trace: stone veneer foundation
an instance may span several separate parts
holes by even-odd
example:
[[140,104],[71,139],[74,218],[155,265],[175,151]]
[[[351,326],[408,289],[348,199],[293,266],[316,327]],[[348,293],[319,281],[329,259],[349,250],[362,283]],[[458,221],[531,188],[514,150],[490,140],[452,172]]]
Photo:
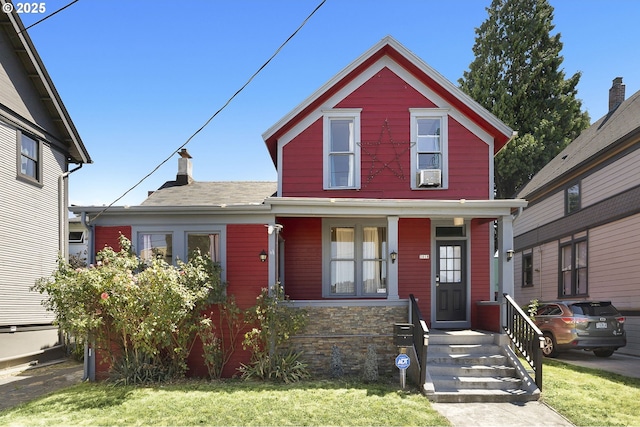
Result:
[[305,306],[303,302],[297,302],[296,306],[304,308],[309,315],[307,326],[302,333],[292,337],[288,345],[290,349],[303,352],[303,361],[308,364],[309,371],[316,376],[330,376],[332,348],[335,344],[339,349],[345,375],[362,375],[368,346],[374,344],[378,361],[378,371],[380,375],[390,375],[396,372],[395,359],[399,351],[393,344],[394,323],[406,323],[408,319],[408,304],[380,305],[351,305],[347,303],[340,305],[333,303],[329,306]]

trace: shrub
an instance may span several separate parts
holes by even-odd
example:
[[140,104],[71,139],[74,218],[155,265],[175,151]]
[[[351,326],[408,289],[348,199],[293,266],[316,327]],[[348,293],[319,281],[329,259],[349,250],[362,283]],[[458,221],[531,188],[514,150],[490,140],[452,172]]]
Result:
[[242,348],[251,350],[251,361],[249,365],[242,364],[239,369],[243,378],[257,378],[263,380],[271,379],[289,383],[308,377],[307,365],[300,361],[301,354],[291,351],[284,353],[282,348],[292,335],[300,331],[306,324],[307,314],[304,310],[291,307],[285,303],[287,299],[281,286],[277,283],[270,294],[268,289],[264,288],[258,297],[256,305],[247,311],[246,317],[249,324],[253,325],[252,329],[245,334]]
[[179,261],[177,266],[170,265],[160,258],[145,263],[131,252],[131,242],[122,235],[120,241],[121,250],[117,252],[108,247],[97,253],[97,263],[86,268],[73,268],[63,259],[59,259],[58,268],[50,277],[37,280],[34,289],[48,296],[43,303],[47,309],[55,312],[57,324],[65,331],[75,336],[95,341],[98,347],[107,350],[116,381],[126,383],[142,383],[182,376],[187,369],[186,358],[195,339],[203,308],[213,303],[222,301],[224,294],[224,285],[220,282],[219,266],[198,252],[193,253],[187,263]]

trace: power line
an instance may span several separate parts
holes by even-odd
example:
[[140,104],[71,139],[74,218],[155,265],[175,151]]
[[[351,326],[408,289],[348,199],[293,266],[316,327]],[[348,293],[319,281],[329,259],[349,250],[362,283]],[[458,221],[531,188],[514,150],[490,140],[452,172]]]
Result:
[[19,34],[33,27],[46,20],[79,1],[80,0],[73,0],[73,1],[59,9],[41,19],[27,27],[19,33]]
[[232,100],[244,90],[253,80],[278,54],[291,39],[304,27],[307,22],[320,8],[327,0],[322,0],[300,25],[280,46],[265,63],[260,66],[256,72],[249,78],[245,84],[240,87],[214,114],[179,147],[175,150],[164,160],[160,163],[150,172],[115,200],[96,215],[93,219],[94,221],[121,199],[136,188],[166,163],[177,153],[188,144],[198,134],[221,112],[230,104]]

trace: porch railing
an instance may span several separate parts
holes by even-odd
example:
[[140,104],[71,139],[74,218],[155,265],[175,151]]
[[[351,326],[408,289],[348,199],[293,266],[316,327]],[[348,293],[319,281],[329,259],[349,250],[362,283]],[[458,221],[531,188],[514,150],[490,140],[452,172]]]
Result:
[[423,387],[426,382],[427,370],[427,352],[429,336],[429,330],[425,321],[420,311],[416,300],[413,294],[410,294],[411,312],[411,320],[413,324],[413,346],[419,362],[420,370],[419,387]]
[[538,388],[542,391],[542,346],[544,342],[544,338],[541,331],[508,294],[505,293],[506,311],[502,326],[506,334],[511,340],[515,347],[535,372],[535,382]]

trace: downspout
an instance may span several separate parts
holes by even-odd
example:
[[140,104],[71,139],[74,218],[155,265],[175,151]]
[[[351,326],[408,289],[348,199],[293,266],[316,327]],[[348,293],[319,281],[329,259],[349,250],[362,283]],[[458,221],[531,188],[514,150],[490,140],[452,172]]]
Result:
[[84,166],[80,162],[79,166],[69,171],[67,171],[61,174],[58,179],[58,193],[59,215],[59,253],[64,259],[68,260],[67,242],[68,238],[67,226],[68,222],[68,194],[65,180],[71,173],[75,172]]

